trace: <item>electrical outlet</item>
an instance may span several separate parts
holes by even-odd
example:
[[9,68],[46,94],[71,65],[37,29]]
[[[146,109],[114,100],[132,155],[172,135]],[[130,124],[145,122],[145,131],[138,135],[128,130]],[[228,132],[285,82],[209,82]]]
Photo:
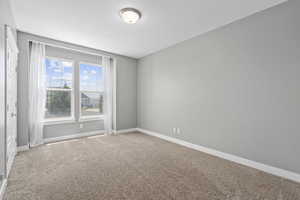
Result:
[[80,124],[80,129],[84,128],[83,127],[83,124]]

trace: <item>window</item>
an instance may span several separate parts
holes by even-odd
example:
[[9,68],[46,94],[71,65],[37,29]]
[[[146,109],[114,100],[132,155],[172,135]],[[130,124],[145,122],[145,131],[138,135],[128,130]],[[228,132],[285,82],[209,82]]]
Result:
[[[45,115],[45,121],[49,122],[67,120],[101,118],[103,114],[104,102],[104,68],[100,65],[69,60],[62,59],[60,58],[46,57],[45,61],[47,85],[46,110]],[[75,108],[77,108],[78,113],[75,113]]]
[[99,116],[103,115],[104,87],[104,70],[102,66],[94,64],[82,63],[80,63],[80,117],[83,118],[99,117]]
[[46,110],[45,115],[45,121],[60,119],[73,118],[73,62],[71,61],[55,58],[51,58],[47,57],[45,60],[46,73],[47,85]]

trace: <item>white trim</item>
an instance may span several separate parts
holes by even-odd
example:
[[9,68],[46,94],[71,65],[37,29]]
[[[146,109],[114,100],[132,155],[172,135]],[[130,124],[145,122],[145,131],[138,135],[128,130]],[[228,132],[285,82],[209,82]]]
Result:
[[79,119],[79,121],[77,122],[81,123],[93,121],[103,121],[104,120],[104,116],[102,115],[97,116],[99,117],[90,116]]
[[61,88],[48,88],[45,90],[50,91],[72,91],[71,87],[70,89],[68,88],[69,89]]
[[19,48],[18,50],[17,42],[13,34],[12,28],[8,26],[6,26],[7,28],[7,41],[9,44],[18,55],[19,52]]
[[157,137],[167,141],[175,143],[192,149],[207,153],[227,160],[240,164],[260,170],[280,177],[295,181],[300,183],[300,174],[271,166],[254,161],[230,154],[222,152],[212,149],[198,145],[194,144],[175,138],[171,137],[158,133],[143,129],[139,128],[136,130],[145,134]]
[[80,138],[85,137],[98,135],[106,133],[105,132],[105,130],[100,130],[98,131],[88,132],[82,133],[71,135],[67,135],[58,137],[48,138],[44,138],[44,142],[45,144],[49,143],[62,141],[65,140]]
[[52,118],[51,120],[43,121],[44,126],[48,126],[60,124],[68,124],[77,123],[74,118]]
[[[16,141],[17,135],[13,142],[12,141],[8,141],[7,124],[7,97],[5,97],[5,128],[4,137],[5,141],[4,146],[4,174],[5,174],[3,178],[9,177],[8,176],[14,161],[17,151],[17,146]],[[13,31],[11,27],[7,25],[5,25],[5,40],[6,38],[5,47],[5,94],[7,95],[8,91],[7,90],[8,80],[7,82],[8,72],[8,54],[10,49],[15,56],[12,58],[16,62],[14,67],[16,68],[16,75],[18,75],[17,68],[18,70],[18,58],[19,50],[17,44],[16,38],[14,36]],[[13,149],[7,149],[11,147],[10,143],[11,144],[13,144]],[[2,187],[1,185],[0,198],[2,195]],[[18,111],[18,108],[16,108],[16,111]]]
[[104,93],[104,91],[88,90],[80,90],[81,92],[92,93]]
[[[103,95],[104,93],[104,91],[98,91],[94,90],[94,91],[85,90],[81,90],[81,77],[80,79],[81,73],[81,64],[93,66],[95,66],[103,69],[101,70],[104,71],[104,66],[102,65],[103,61],[103,56],[101,56],[101,66],[100,64],[92,63],[81,61],[78,62],[79,78],[78,77],[79,93],[79,121],[84,121],[85,119],[94,118],[103,118],[103,112],[102,114],[90,115],[85,115],[87,116],[82,115],[81,98],[82,93],[95,93],[100,94],[100,98],[102,93]],[[104,80],[104,73],[102,73],[102,77]],[[99,55],[98,57],[100,57]]]
[[79,67],[80,65],[81,64],[89,65],[96,66],[102,68],[104,68],[102,64],[103,63],[102,59],[104,59],[102,57],[104,56],[98,56],[96,57],[101,57],[101,65],[100,63],[96,63],[81,61],[79,61]]
[[18,146],[17,148],[17,152],[21,152],[29,150],[29,145],[25,145],[23,146]]
[[137,130],[137,128],[132,128],[130,129],[123,129],[115,131],[116,134],[120,134],[132,132],[136,132]]
[[46,58],[58,61],[67,62],[71,62],[72,63],[72,67],[74,67],[75,61],[72,59],[61,57],[49,56],[45,56],[45,58]]
[[79,121],[83,121],[96,120],[103,120],[104,118],[104,114],[96,115],[81,115],[81,101],[80,104],[80,116]]
[[4,179],[2,185],[0,187],[0,200],[3,200],[7,185],[7,179]]

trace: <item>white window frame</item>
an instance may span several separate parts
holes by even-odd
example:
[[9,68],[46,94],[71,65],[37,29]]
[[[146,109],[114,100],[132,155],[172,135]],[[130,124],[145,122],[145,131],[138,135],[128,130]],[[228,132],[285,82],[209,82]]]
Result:
[[75,82],[75,62],[74,60],[57,57],[45,56],[45,60],[48,59],[56,60],[59,61],[68,62],[72,63],[72,87],[71,89],[57,88],[46,88],[47,91],[70,91],[71,93],[71,116],[69,117],[64,117],[46,118],[44,116],[44,123],[55,122],[76,121],[75,120]]
[[93,120],[104,119],[104,113],[102,114],[97,115],[93,115],[83,116],[81,112],[81,93],[83,92],[100,93],[102,92],[90,90],[81,90],[81,88],[80,83],[81,85],[80,77],[81,71],[80,73],[81,67],[80,69],[81,64],[85,64],[94,66],[99,67],[103,69],[103,79],[104,77],[104,68],[103,66],[99,64],[86,62],[82,61],[81,60],[78,64],[79,70],[78,69],[79,73],[78,79],[79,85],[78,83],[79,87],[79,121],[86,121]]

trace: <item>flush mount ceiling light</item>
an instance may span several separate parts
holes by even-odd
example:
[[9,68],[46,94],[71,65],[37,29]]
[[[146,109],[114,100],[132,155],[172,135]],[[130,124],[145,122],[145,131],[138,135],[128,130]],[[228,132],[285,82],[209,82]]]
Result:
[[124,8],[120,10],[120,15],[124,22],[131,24],[135,24],[141,17],[141,12],[136,9],[132,8]]

